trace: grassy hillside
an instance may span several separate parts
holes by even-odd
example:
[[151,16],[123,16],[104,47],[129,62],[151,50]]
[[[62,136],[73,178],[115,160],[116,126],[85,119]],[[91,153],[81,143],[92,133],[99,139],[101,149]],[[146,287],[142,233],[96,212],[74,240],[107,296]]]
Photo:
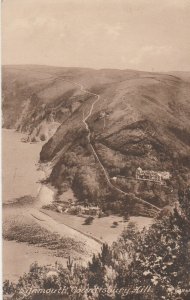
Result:
[[[178,190],[189,182],[189,175],[190,161],[189,157],[190,143],[190,104],[189,100],[190,90],[190,76],[179,72],[168,74],[141,72],[130,70],[97,70],[73,68],[61,68],[34,66],[13,66],[3,68],[3,94],[4,98],[3,107],[4,126],[9,128],[15,127],[22,131],[29,132],[30,139],[49,140],[42,148],[40,156],[42,162],[53,161],[53,169],[49,180],[58,190],[58,200],[64,198],[64,191],[71,187],[78,200],[99,204],[106,210],[120,212],[128,209],[132,206],[133,213],[145,213],[145,208],[134,200],[136,196],[160,207],[171,204],[171,199],[175,199]],[[108,185],[99,163],[94,157],[87,138],[87,132],[82,120],[89,112],[95,96],[82,91],[75,83],[81,84],[89,91],[100,95],[100,99],[95,105],[91,115],[87,121],[91,132],[91,142],[102,164],[105,168],[110,178],[117,177],[116,186],[126,192],[127,196],[123,195]],[[145,181],[136,181],[135,176],[136,169],[139,165],[143,169],[157,171],[169,171],[172,177],[165,186]]]

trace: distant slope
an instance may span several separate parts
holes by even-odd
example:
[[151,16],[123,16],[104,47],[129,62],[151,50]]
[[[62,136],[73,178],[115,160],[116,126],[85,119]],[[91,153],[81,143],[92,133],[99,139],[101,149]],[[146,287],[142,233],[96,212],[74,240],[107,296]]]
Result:
[[[156,205],[162,207],[175,200],[178,189],[189,183],[189,176],[190,160],[189,156],[190,146],[190,75],[177,72],[168,74],[141,72],[130,70],[97,70],[73,68],[60,68],[37,66],[12,66],[3,68],[3,94],[4,98],[3,107],[4,127],[15,128],[28,132],[31,139],[50,139],[42,148],[40,158],[42,162],[52,161],[53,169],[49,179],[58,189],[59,200],[64,194],[65,186],[71,187],[79,200],[100,204],[106,210],[113,210],[117,212],[129,209],[145,215],[145,209],[141,205],[135,206],[135,197],[140,197]],[[89,91],[100,95],[100,100],[95,106],[88,120],[88,124],[91,132],[91,142],[110,178],[117,177],[116,185],[126,191],[129,196],[124,196],[115,190],[111,190],[106,181],[103,173],[89,146],[86,129],[82,120],[89,112],[95,96],[82,92],[76,83],[81,84]],[[135,170],[140,166],[144,169],[159,171],[169,171],[173,178],[164,186],[148,182],[142,182],[135,180]]]

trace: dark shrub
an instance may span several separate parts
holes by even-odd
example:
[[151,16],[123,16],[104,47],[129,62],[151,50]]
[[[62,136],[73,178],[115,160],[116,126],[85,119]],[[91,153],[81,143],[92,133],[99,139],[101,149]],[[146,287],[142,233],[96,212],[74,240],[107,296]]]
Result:
[[92,223],[94,219],[92,216],[90,216],[86,218],[84,222],[85,225],[89,225],[92,224]]

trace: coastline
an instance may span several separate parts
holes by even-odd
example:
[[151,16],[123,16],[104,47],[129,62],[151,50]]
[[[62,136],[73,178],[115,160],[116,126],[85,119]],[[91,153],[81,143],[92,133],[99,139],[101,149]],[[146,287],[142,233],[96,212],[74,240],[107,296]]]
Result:
[[[49,216],[44,214],[40,209],[43,205],[51,204],[54,199],[55,189],[50,185],[43,182],[51,172],[51,168],[50,164],[38,164],[39,153],[42,145],[36,144],[23,143],[20,141],[21,135],[12,131],[8,131],[8,143],[11,148],[9,152],[10,157],[6,157],[8,165],[12,162],[13,150],[14,147],[14,158],[13,162],[17,164],[17,170],[14,180],[16,182],[15,187],[20,183],[19,197],[15,197],[5,203],[3,211],[4,219],[4,227],[6,238],[4,245],[3,253],[6,264],[6,270],[4,273],[4,279],[15,280],[19,278],[25,272],[29,270],[30,264],[36,260],[40,266],[50,262],[54,264],[57,260],[65,266],[69,254],[76,262],[86,264],[94,253],[100,252],[101,244],[83,233],[71,228],[67,225],[61,224]],[[62,246],[62,251],[61,255],[51,250],[52,237],[53,239],[57,236],[56,241],[58,249]],[[27,187],[26,183],[30,183],[28,187],[32,192],[33,197],[26,195]],[[37,236],[42,236],[43,243],[37,242]],[[28,168],[29,162],[24,161],[24,157],[30,160],[31,169]],[[14,263],[16,267],[14,273],[12,270]],[[14,173],[13,167],[9,170]],[[18,159],[15,160],[18,151]],[[8,173],[9,180],[11,173]],[[36,236],[35,230],[38,231]],[[22,264],[22,268],[18,267]]]
[[[29,207],[37,209],[47,202],[50,203],[54,198],[54,189],[40,182],[48,175],[44,168],[37,168],[39,158],[39,154],[41,150],[42,144],[38,144],[22,143],[21,138],[25,135],[12,129],[2,129],[2,138],[3,178],[3,221],[5,222],[10,219],[10,221],[14,219],[16,215],[28,214]],[[36,261],[40,264],[51,263],[58,261],[63,263],[66,259],[53,256],[51,251],[47,249],[11,240],[7,240],[3,239],[3,279],[16,280],[25,272],[29,270],[29,267],[32,262]],[[23,198],[27,198],[25,202],[17,207],[17,201]],[[30,198],[35,200],[27,204],[27,199],[31,199]]]

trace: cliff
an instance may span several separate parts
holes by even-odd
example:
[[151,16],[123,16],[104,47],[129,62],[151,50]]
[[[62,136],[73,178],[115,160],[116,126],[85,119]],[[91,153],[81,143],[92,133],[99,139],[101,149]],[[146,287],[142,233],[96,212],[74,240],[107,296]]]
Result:
[[[67,189],[71,188],[79,201],[85,201],[102,206],[106,210],[117,212],[129,209],[138,214],[145,210],[145,206],[136,199],[143,199],[156,206],[163,207],[168,204],[172,204],[176,197],[178,190],[189,184],[189,175],[190,161],[189,157],[190,143],[190,104],[189,100],[190,88],[190,78],[189,73],[153,73],[128,70],[99,70],[72,68],[60,68],[37,66],[10,66],[3,68],[3,111],[4,127],[13,128],[28,133],[30,140],[47,140],[40,154],[40,162],[52,162],[52,172],[48,180],[58,189],[58,199],[61,199]],[[171,174],[171,178],[163,185],[153,182],[136,180],[135,175],[136,169],[140,166],[143,170],[166,171]],[[87,115],[86,123],[90,132],[86,128],[84,121]],[[106,178],[106,173],[110,181],[111,186]],[[118,189],[122,190],[125,194],[120,193]]]

